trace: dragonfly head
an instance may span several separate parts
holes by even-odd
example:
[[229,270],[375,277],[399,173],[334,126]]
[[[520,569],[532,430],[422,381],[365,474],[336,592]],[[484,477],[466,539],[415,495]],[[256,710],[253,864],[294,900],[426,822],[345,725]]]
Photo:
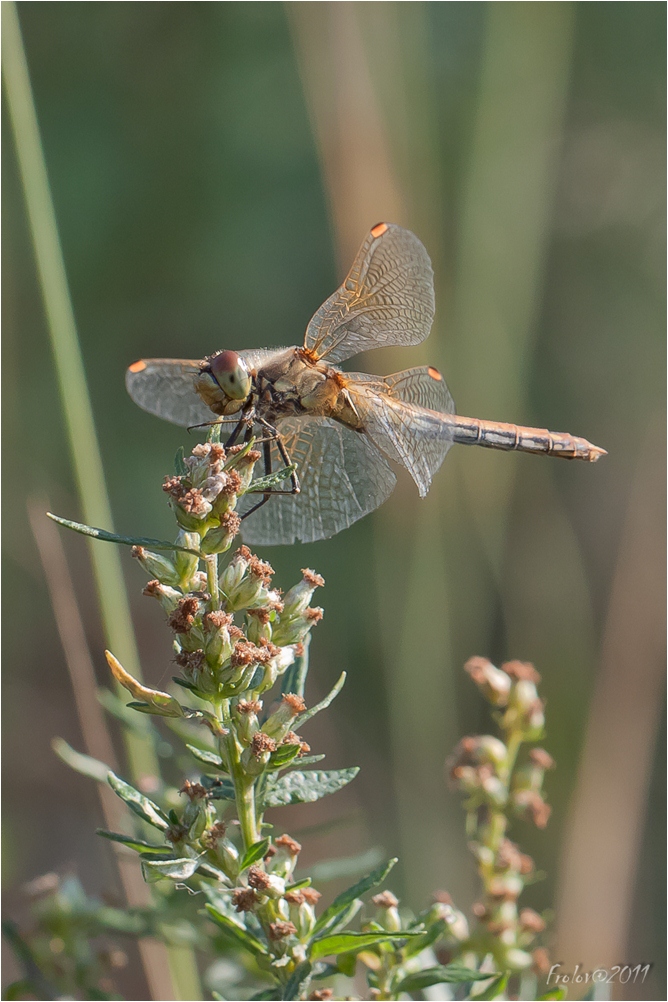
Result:
[[198,375],[195,380],[195,387],[199,395],[214,412],[220,414],[229,414],[239,410],[252,391],[252,378],[245,361],[234,351],[224,350],[206,358]]

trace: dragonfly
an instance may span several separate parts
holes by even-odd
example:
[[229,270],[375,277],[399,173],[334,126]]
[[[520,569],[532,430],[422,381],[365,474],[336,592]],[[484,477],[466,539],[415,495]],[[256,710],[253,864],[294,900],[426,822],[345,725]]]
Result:
[[243,495],[239,506],[245,542],[267,545],[311,542],[333,536],[380,506],[391,495],[397,481],[391,462],[407,469],[423,498],[451,446],[456,443],[595,462],[606,451],[570,434],[456,415],[454,402],[441,373],[432,366],[418,366],[385,376],[343,370],[339,363],[375,347],[418,345],[429,336],[435,312],[433,273],[428,253],[416,235],[393,223],[379,223],[369,231],[343,284],[321,305],[308,324],[302,346],[216,352],[200,360],[143,358],[128,367],[125,383],[132,399],[144,410],[183,427],[195,427],[219,421],[234,423],[226,444],[251,438],[263,442],[264,477],[281,464],[290,475],[275,489]]

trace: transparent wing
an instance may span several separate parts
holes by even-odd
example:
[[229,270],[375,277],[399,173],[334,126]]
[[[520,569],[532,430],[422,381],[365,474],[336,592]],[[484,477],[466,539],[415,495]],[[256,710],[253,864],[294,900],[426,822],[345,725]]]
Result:
[[146,359],[133,363],[126,372],[126,387],[130,396],[136,404],[148,412],[178,425],[187,427],[214,420],[215,416],[194,390],[193,381],[200,369],[200,362],[193,360],[165,359]]
[[[301,485],[301,494],[293,496],[274,496],[261,508],[241,524],[244,541],[253,545],[291,544],[296,541],[310,542],[331,537],[375,509],[389,497],[396,483],[395,476],[386,460],[366,437],[326,418],[304,417],[289,417],[279,423],[278,428],[292,461],[296,463]],[[259,500],[261,496],[250,494],[243,498],[239,509],[241,513]],[[258,476],[262,474],[261,463],[256,468]]]
[[[148,412],[178,425],[188,427],[214,420],[215,416],[195,391],[193,381],[201,366],[200,360],[166,359],[143,359],[130,366],[126,372],[126,388],[133,401]],[[246,361],[251,370],[257,369],[271,357],[285,350],[280,348],[250,350],[239,353]]]
[[305,334],[304,346],[315,358],[325,358],[332,363],[341,361],[366,350],[382,346],[413,345],[422,342],[430,332],[435,310],[432,268],[428,254],[421,242],[413,233],[394,224],[382,224],[373,228],[364,242],[344,283],[319,309],[310,321]]
[[385,377],[371,377],[363,373],[345,373],[347,387],[368,436],[386,456],[404,466],[412,476],[422,497],[426,495],[434,475],[441,465],[453,441],[453,423],[448,419],[455,411],[454,402],[440,373],[431,367],[418,367]]

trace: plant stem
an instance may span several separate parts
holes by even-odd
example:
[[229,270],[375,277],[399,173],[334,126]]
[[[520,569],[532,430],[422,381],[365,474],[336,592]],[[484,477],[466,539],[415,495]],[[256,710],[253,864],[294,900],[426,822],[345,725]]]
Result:
[[259,840],[255,803],[254,778],[246,775],[240,761],[239,749],[233,727],[230,727],[227,739],[228,757],[230,772],[234,785],[237,813],[243,840],[243,847],[245,851]]

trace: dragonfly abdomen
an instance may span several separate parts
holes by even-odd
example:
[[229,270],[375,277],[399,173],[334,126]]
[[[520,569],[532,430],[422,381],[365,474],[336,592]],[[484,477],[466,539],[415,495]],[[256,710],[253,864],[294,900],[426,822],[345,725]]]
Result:
[[456,415],[450,419],[453,423],[453,441],[467,445],[478,445],[483,447],[508,451],[519,451],[551,455],[557,457],[594,462],[607,452],[584,439],[569,434],[499,422],[476,419]]

